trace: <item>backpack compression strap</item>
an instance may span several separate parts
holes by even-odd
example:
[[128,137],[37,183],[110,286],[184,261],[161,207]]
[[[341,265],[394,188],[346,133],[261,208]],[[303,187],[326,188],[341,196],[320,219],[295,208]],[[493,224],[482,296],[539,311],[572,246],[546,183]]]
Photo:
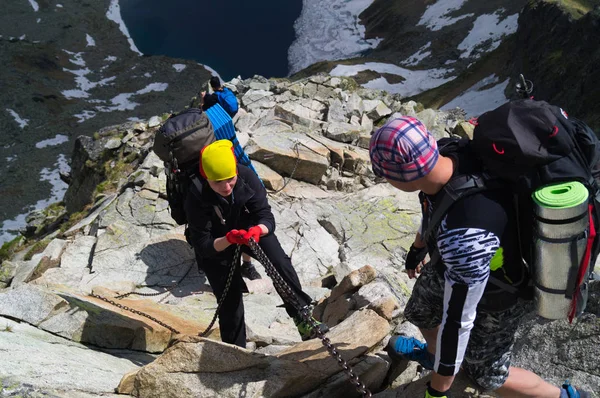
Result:
[[435,208],[432,217],[428,218],[424,215],[423,237],[425,241],[428,241],[432,234],[437,228],[454,203],[467,196],[489,189],[486,182],[491,179],[484,173],[480,174],[456,176],[445,185],[441,192],[441,196],[437,199]]

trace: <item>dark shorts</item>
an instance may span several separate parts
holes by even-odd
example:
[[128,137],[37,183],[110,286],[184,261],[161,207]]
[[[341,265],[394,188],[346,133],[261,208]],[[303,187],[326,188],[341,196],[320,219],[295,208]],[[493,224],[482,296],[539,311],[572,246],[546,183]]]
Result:
[[[478,308],[477,315],[470,336],[462,367],[477,384],[487,390],[495,390],[502,386],[508,376],[512,349],[515,334],[520,323],[527,310],[526,302],[519,300],[516,304],[505,310],[493,312]],[[433,329],[441,324],[443,311],[444,279],[431,265],[427,263],[416,282],[410,299],[407,304],[404,312],[406,319],[421,329]]]

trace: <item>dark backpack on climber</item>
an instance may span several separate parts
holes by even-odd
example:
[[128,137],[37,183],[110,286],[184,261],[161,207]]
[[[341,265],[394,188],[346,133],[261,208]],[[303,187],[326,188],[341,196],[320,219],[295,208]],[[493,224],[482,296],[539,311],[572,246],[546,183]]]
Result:
[[187,220],[184,209],[184,204],[192,179],[199,178],[199,153],[203,147],[215,141],[214,128],[205,112],[197,108],[190,108],[176,114],[171,115],[163,124],[156,133],[153,150],[165,164],[167,198],[171,216],[180,225],[186,224]]
[[237,99],[234,93],[227,87],[223,87],[222,90],[215,91],[216,96],[218,102],[222,107],[229,115],[232,119],[239,110]]
[[[600,247],[600,239],[596,236],[600,218],[600,191],[598,183],[600,164],[600,143],[594,132],[583,122],[569,117],[561,108],[534,99],[522,99],[509,102],[480,116],[477,121],[472,141],[448,137],[437,141],[441,154],[448,156],[457,151],[468,150],[479,159],[480,167],[473,175],[455,176],[442,190],[433,213],[426,222],[424,230],[425,239],[431,239],[451,206],[463,197],[490,189],[509,189],[513,194],[517,211],[521,254],[532,278],[539,315],[555,320],[566,316],[570,321],[584,311],[587,302],[588,284]],[[490,278],[490,283],[512,293],[518,294],[512,286]]]
[[190,108],[176,114],[171,115],[163,124],[156,133],[153,150],[165,165],[167,196],[171,217],[180,225],[188,224],[184,209],[184,203],[192,183],[201,188],[199,168],[199,155],[202,148],[216,140],[227,139],[233,141],[235,154],[239,163],[252,167],[250,161],[238,141],[231,119],[220,106],[214,105],[210,111],[204,112],[198,108]]

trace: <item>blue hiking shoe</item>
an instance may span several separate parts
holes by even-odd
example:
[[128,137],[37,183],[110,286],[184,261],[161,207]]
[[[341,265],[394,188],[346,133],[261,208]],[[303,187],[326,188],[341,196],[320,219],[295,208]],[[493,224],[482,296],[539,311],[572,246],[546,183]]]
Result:
[[585,391],[581,390],[579,390],[570,385],[571,384],[567,381],[562,385],[560,398],[592,398],[591,394]]
[[387,347],[388,354],[393,358],[398,359],[404,359],[418,362],[424,369],[433,370],[435,358],[432,354],[427,351],[427,344],[421,342],[413,337],[399,336],[390,337]]

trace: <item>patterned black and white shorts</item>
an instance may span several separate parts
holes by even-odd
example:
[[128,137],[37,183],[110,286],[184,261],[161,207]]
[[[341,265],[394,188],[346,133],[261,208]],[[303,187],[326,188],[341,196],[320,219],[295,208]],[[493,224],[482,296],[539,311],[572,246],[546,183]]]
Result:
[[[519,300],[517,304],[505,310],[493,312],[479,309],[470,336],[462,367],[479,386],[486,390],[495,390],[502,386],[508,376],[515,333],[528,307],[525,301]],[[421,329],[433,329],[440,325],[442,320],[444,289],[445,282],[443,276],[427,263],[416,282],[404,312],[406,319]]]

